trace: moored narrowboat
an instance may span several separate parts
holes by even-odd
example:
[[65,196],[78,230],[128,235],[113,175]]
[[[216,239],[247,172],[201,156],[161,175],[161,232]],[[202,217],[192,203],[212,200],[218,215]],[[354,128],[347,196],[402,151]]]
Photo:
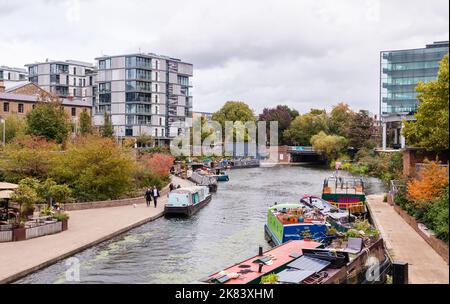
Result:
[[348,211],[352,214],[357,214],[361,215],[367,212],[365,192],[364,194],[365,187],[363,179],[354,177],[343,177],[333,176],[324,180],[322,194],[322,198],[330,203],[339,209]]
[[302,204],[297,203],[293,204],[277,204],[268,209],[267,222],[265,225],[265,235],[267,240],[277,246],[282,244],[290,240],[315,240],[322,241],[327,238],[327,225],[324,216],[316,212],[312,209]]
[[316,196],[310,195],[304,195],[300,200],[300,202],[311,208],[317,209],[321,214],[325,216],[327,221],[340,232],[345,232],[352,228],[353,228],[353,224],[356,220],[356,216],[347,211],[343,211],[332,204]]
[[207,186],[194,186],[190,187],[186,187],[177,189],[169,193],[167,205],[166,203],[165,208],[165,215],[169,216],[174,215],[179,215],[190,216],[206,205],[211,201],[211,195]]

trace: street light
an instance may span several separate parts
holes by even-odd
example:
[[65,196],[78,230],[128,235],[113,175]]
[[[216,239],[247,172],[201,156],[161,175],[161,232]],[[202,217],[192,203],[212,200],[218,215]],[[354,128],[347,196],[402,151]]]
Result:
[[6,144],[6,120],[2,118],[0,118],[0,121],[3,125],[3,137],[2,135],[3,146],[7,145]]

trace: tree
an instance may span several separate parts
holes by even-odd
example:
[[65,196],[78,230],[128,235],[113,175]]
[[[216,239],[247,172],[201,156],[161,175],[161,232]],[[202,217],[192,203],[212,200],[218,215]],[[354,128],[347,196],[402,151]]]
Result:
[[327,116],[325,111],[312,109],[310,113],[304,114],[297,117],[292,121],[288,129],[283,132],[283,138],[289,143],[295,145],[301,145],[305,146],[309,145],[312,137],[313,136],[321,131],[328,132],[329,128],[329,119]]
[[[224,104],[221,109],[213,114],[212,119],[220,123],[224,131],[225,129],[225,122],[229,121],[234,123],[237,122],[241,122],[243,123],[251,121],[251,122],[255,122],[256,120],[253,110],[244,102],[233,101],[229,101]],[[244,140],[248,140],[248,130],[243,134]],[[236,130],[233,133],[234,139],[236,136]],[[225,132],[223,132],[223,136],[225,136]]]
[[50,142],[41,137],[26,135],[15,139],[4,147],[3,152],[3,156],[0,160],[0,166],[3,170],[3,177],[9,182],[18,182],[26,177],[34,177],[39,179],[47,177],[50,170],[54,163],[55,156],[60,152],[59,146],[54,142]]
[[138,147],[149,147],[153,145],[154,143],[154,138],[150,135],[146,133],[142,133],[136,138],[136,142]]
[[5,120],[5,124],[0,124],[0,133],[2,137],[3,135],[3,127],[6,126],[5,133],[5,142],[7,143],[11,142],[14,138],[19,137],[25,134],[26,127],[26,123],[25,119],[22,118],[14,115],[7,115],[8,116],[4,117]]
[[342,136],[346,136],[347,129],[350,122],[353,118],[355,113],[351,109],[348,104],[342,102],[334,106],[330,114],[330,134],[334,134]]
[[356,148],[354,149],[359,149],[365,146],[368,141],[370,141],[374,131],[374,123],[372,118],[368,115],[367,111],[358,111],[360,112],[352,114],[352,118],[348,124],[346,130],[346,137],[348,140],[349,147]]
[[72,189],[74,197],[80,200],[96,200],[115,199],[132,190],[133,184],[133,175],[136,164],[132,152],[128,150],[118,147],[113,139],[107,139],[91,135],[77,138],[73,143],[69,143],[67,148],[64,154],[58,154],[57,159],[50,175],[58,184],[66,184]]
[[41,95],[37,104],[26,116],[26,133],[30,135],[45,137],[48,140],[54,140],[58,143],[64,142],[67,138],[71,128],[67,114],[64,109],[60,100],[56,97],[45,97]]
[[16,203],[19,204],[19,220],[22,220],[24,216],[24,211],[30,210],[38,200],[38,196],[35,189],[34,189],[27,184],[22,182],[23,183],[19,183],[19,188],[15,189],[11,197],[11,200]]
[[91,117],[86,109],[85,109],[81,112],[79,120],[79,128],[80,134],[84,136],[88,134],[92,134],[92,121]]
[[144,154],[141,158],[141,160],[144,165],[147,169],[151,171],[151,173],[162,177],[166,176],[169,174],[170,170],[173,165],[175,158],[171,155],[160,153],[156,153],[152,154]]
[[411,145],[424,148],[427,150],[437,152],[449,149],[449,74],[448,53],[441,61],[437,80],[418,84],[416,90],[419,94],[417,98],[419,102],[418,109],[414,116],[417,121],[413,122],[404,122],[405,126],[403,130],[403,134],[407,141],[408,145]]
[[323,153],[328,160],[333,160],[337,159],[342,150],[345,148],[347,142],[345,138],[341,136],[333,135],[328,135],[322,131],[311,138],[311,144],[316,151]]
[[409,199],[416,203],[416,207],[424,207],[436,198],[444,194],[445,188],[449,186],[448,173],[448,168],[440,166],[439,162],[435,161],[431,161],[425,160],[424,167],[417,177],[408,182],[407,186],[408,196]]
[[104,120],[103,124],[100,128],[100,133],[102,137],[107,138],[113,138],[114,136],[114,131],[110,116],[106,111],[104,114]]
[[263,112],[259,116],[259,120],[268,122],[273,121],[278,121],[278,133],[279,131],[278,137],[280,144],[286,144],[287,142],[283,137],[283,132],[289,127],[291,123],[294,118],[293,115],[299,116],[297,111],[291,110],[288,106],[284,105],[279,105],[275,108],[264,108]]

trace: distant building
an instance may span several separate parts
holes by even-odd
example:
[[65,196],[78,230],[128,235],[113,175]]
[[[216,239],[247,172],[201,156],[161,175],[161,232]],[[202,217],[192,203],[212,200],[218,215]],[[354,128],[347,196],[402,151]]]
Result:
[[43,89],[53,94],[62,98],[71,97],[77,99],[82,99],[93,104],[96,96],[95,85],[95,78],[96,70],[93,64],[73,60],[59,61],[52,61],[48,60],[44,62],[24,65],[28,68],[28,80],[31,82],[36,84]]
[[[28,82],[29,83],[19,85],[6,90],[2,82],[0,80],[0,118],[4,118],[8,115],[15,115],[19,117],[25,117],[28,112],[32,110],[37,102],[38,102],[41,95],[46,96],[46,95],[51,96],[49,92],[44,90],[35,84]],[[74,131],[77,127],[79,122],[79,117],[82,111],[86,110],[91,115],[92,106],[89,102],[79,99],[66,98],[61,99],[64,109],[74,126]]]
[[0,81],[7,82],[14,82],[27,81],[28,77],[27,70],[22,68],[14,68],[6,66],[0,66]]
[[152,54],[140,53],[114,56],[104,56],[97,58],[98,70],[96,81],[98,89],[98,97],[94,103],[94,124],[98,126],[103,124],[105,112],[109,114],[117,136],[121,137],[128,136],[136,137],[142,134],[148,134],[154,137],[158,144],[166,143],[180,133],[181,126],[172,126],[176,122],[183,122],[188,118],[192,117],[191,77],[193,76],[193,65],[174,58]]
[[409,121],[414,119],[414,114],[417,110],[418,103],[416,89],[417,82],[426,82],[437,78],[439,67],[439,63],[449,51],[449,41],[435,42],[426,46],[425,48],[403,50],[387,51],[381,51],[380,56],[380,114],[382,126],[382,148],[386,149],[388,142],[388,136],[394,148],[405,148],[405,138],[401,135],[402,121],[405,119]]
[[212,119],[213,113],[208,112],[204,112],[194,111],[192,113],[192,118],[196,118],[203,117],[207,119],[209,121],[213,120]]

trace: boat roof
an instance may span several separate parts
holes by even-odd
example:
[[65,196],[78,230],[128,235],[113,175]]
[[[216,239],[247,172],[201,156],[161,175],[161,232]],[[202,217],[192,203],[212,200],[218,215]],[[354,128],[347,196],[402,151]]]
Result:
[[185,187],[173,190],[171,193],[184,194],[190,194],[198,192],[206,188],[205,186],[188,186],[190,187]]
[[305,205],[298,203],[280,203],[282,204],[277,204],[270,207],[269,210],[276,210],[285,208],[288,209],[301,208],[305,207]]
[[[303,254],[302,249],[314,249],[320,246],[322,244],[314,241],[292,240],[285,243],[263,253],[263,256],[254,256],[240,263],[234,265],[223,270],[227,273],[238,273],[241,271],[245,270],[245,273],[240,273],[239,277],[226,282],[223,284],[244,284],[249,283],[263,276],[272,272],[276,269],[298,258],[298,256]],[[258,272],[259,264],[254,262],[254,261],[263,257],[269,256],[273,257],[271,265],[264,265],[262,268],[262,273]],[[216,272],[209,277],[209,279],[217,276],[221,272]]]

